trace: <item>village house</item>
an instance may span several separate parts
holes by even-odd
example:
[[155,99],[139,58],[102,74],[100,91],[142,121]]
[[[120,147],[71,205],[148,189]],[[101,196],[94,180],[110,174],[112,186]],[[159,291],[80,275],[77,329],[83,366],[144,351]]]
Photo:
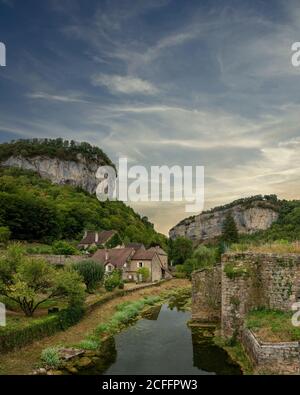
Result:
[[91,247],[97,247],[102,248],[106,246],[113,238],[113,237],[118,235],[117,231],[113,230],[105,230],[103,231],[85,231],[84,235],[82,239],[78,245],[78,248],[82,248],[87,249]]
[[112,272],[113,270],[118,269],[122,271],[122,280],[136,282],[141,281],[141,277],[137,271],[141,268],[148,268],[150,275],[148,281],[151,282],[159,281],[163,279],[171,278],[172,276],[168,268],[167,262],[160,258],[165,256],[161,253],[161,256],[155,246],[147,251],[143,245],[136,249],[132,247],[105,249],[100,249],[93,255],[92,259],[104,265],[106,273]]

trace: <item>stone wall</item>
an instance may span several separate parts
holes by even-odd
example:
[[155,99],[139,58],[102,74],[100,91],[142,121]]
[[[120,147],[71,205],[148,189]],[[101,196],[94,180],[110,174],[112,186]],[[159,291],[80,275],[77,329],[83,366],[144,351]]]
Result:
[[274,372],[282,374],[292,374],[290,373],[299,374],[300,372],[300,347],[299,342],[281,342],[277,343],[265,342],[260,342],[255,336],[251,330],[245,328],[242,332],[241,337],[241,341],[248,355],[256,367],[256,370],[264,373]]
[[291,305],[300,298],[300,255],[294,254],[269,254],[247,253],[230,253],[222,255],[222,308],[221,321],[222,333],[225,337],[229,337],[240,332],[241,328],[243,327],[245,315],[252,309],[260,307],[285,311],[291,310]]
[[211,269],[202,269],[195,271],[192,275],[192,319],[196,321],[205,322],[219,322],[221,317],[221,264]]
[[90,258],[89,256],[81,255],[60,255],[40,254],[31,254],[30,257],[41,259],[45,259],[48,263],[55,265],[64,265],[67,263],[73,263],[85,260]]

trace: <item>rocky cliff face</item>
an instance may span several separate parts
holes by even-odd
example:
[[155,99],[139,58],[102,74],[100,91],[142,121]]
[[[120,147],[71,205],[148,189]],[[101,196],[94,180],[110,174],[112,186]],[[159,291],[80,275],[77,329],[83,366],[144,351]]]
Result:
[[105,163],[88,162],[78,154],[78,161],[69,161],[53,158],[38,156],[31,158],[25,158],[21,156],[16,157],[12,156],[1,163],[2,166],[9,167],[18,167],[27,170],[31,170],[37,172],[41,177],[46,178],[57,184],[67,184],[80,187],[90,193],[94,193],[99,182],[95,177],[97,169],[101,165],[105,165]]
[[239,233],[253,233],[259,230],[264,230],[269,228],[273,222],[278,219],[278,213],[271,207],[263,207],[261,202],[253,202],[249,208],[239,204],[228,209],[222,209],[212,212],[200,214],[194,217],[185,219],[171,229],[169,233],[170,238],[174,239],[180,236],[188,238],[192,240],[201,242],[207,240],[220,236],[222,232],[222,227],[227,213],[230,211],[236,223]]

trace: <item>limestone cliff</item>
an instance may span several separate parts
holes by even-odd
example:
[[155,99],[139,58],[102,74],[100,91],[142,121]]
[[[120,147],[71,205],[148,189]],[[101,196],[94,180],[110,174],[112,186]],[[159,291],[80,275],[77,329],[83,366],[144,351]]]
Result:
[[80,187],[90,193],[94,193],[99,182],[96,178],[95,175],[100,163],[90,162],[78,154],[76,161],[72,160],[65,160],[57,158],[52,158],[45,156],[38,156],[27,158],[20,156],[12,156],[1,162],[1,165],[7,167],[18,167],[27,170],[31,170],[37,172],[41,177],[46,178],[57,184],[68,184]]
[[191,239],[191,240],[201,242],[212,239],[221,235],[224,221],[226,214],[230,211],[236,223],[239,233],[253,233],[259,230],[264,230],[269,228],[273,222],[278,219],[278,213],[273,205],[263,201],[254,201],[249,204],[231,204],[229,208],[219,208],[210,212],[205,212],[196,216],[185,219],[175,226],[169,231],[170,238],[174,239],[181,236]]

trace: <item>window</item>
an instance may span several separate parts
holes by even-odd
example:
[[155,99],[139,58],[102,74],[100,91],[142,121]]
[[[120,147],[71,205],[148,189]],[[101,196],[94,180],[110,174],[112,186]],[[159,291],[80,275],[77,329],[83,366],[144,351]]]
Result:
[[127,267],[127,263],[125,262],[123,266],[124,266],[125,269]]
[[138,262],[137,267],[142,268],[143,266],[143,262]]
[[111,265],[107,265],[106,267],[106,271],[111,272],[112,272],[113,268],[113,266]]

